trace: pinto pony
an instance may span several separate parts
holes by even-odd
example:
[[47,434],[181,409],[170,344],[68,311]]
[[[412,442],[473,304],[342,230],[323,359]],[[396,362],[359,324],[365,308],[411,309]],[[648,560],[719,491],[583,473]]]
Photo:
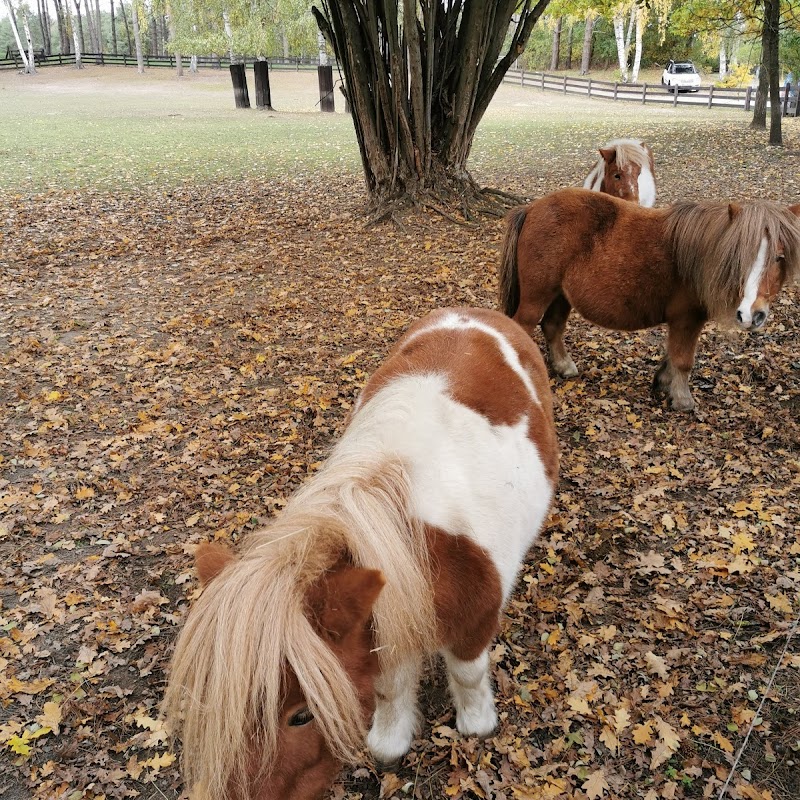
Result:
[[549,348],[553,370],[563,377],[575,376],[578,371],[562,340],[567,320],[573,306],[586,320],[610,329],[631,331],[667,323],[667,351],[654,378],[653,391],[667,393],[675,410],[692,410],[694,406],[688,380],[700,334],[707,320],[736,321],[743,330],[761,330],[767,320],[770,304],[785,283],[800,271],[800,204],[788,208],[766,200],[745,204],[679,202],[665,209],[647,209],[606,195],[567,188],[510,211],[501,260],[499,280],[500,308],[532,334],[539,323]]
[[623,199],[637,202],[644,207],[654,207],[656,195],[655,172],[651,148],[639,139],[616,139],[610,141],[598,151],[601,157],[584,181],[583,187],[591,191],[602,192]]
[[204,590],[177,641],[165,703],[166,718],[182,732],[184,777],[195,798],[267,800],[310,800],[322,797],[343,762],[358,760],[365,740],[377,760],[391,764],[408,751],[418,722],[417,693],[424,658],[441,651],[447,668],[458,730],[465,735],[488,736],[498,723],[489,673],[489,649],[521,562],[548,514],[559,465],[546,367],[537,347],[517,324],[495,311],[451,308],[437,311],[412,326],[366,385],[343,434],[323,468],[294,495],[278,519],[263,530],[247,535],[237,556],[220,545],[201,545],[195,556]]

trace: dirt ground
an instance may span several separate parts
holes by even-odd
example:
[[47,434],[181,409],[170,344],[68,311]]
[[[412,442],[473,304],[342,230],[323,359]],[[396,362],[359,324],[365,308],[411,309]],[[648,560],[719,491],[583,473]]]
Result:
[[[362,229],[359,176],[329,175],[324,195],[308,176],[210,182],[187,192],[56,191],[20,193],[0,199],[0,415],[0,753],[0,798],[179,798],[178,752],[157,717],[171,646],[197,588],[189,554],[199,540],[234,541],[278,512],[288,496],[323,460],[360,388],[402,330],[431,308],[452,305],[494,306],[501,221],[487,220],[465,229],[434,218],[411,219],[408,229]],[[425,726],[397,773],[379,774],[368,762],[344,773],[334,798],[680,798],[716,796],[752,721],[755,727],[728,796],[787,800],[798,797],[800,639],[793,639],[757,720],[755,715],[798,612],[800,596],[800,321],[795,288],[784,292],[764,335],[743,335],[709,326],[702,339],[692,384],[699,407],[693,415],[675,414],[649,396],[650,381],[662,352],[663,332],[612,333],[573,320],[567,333],[582,375],[552,382],[561,450],[561,478],[550,519],[520,576],[492,655],[501,725],[487,742],[459,738],[441,677],[434,667],[421,695]],[[799,129],[788,126],[786,151],[771,151],[736,118],[692,115],[648,122],[644,133],[655,149],[661,199],[766,197],[795,203]],[[476,161],[479,180],[530,195],[578,180],[587,167],[576,142],[554,136],[521,161]],[[515,90],[504,96],[530,127],[537,119],[514,104],[531,100]],[[601,145],[609,130],[577,120]]]

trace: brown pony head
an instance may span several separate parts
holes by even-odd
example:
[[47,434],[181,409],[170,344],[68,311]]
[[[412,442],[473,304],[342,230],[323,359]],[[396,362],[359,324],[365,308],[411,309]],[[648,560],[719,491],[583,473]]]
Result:
[[666,222],[666,233],[671,245],[678,272],[682,279],[695,293],[710,317],[724,322],[736,319],[741,328],[758,330],[764,326],[769,310],[769,305],[786,281],[792,280],[800,271],[800,221],[795,207],[790,208],[770,201],[757,201],[752,203],[738,204],[681,202],[671,206]]
[[641,143],[624,140],[620,140],[609,144],[598,150],[604,163],[603,170],[603,177],[600,187],[600,191],[624,200],[639,202],[639,179],[642,169],[649,167],[649,150]]

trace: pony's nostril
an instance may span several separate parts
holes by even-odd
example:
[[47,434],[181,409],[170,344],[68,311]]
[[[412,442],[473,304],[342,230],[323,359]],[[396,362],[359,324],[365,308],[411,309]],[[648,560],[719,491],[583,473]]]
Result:
[[767,315],[764,311],[757,311],[753,316],[752,322],[754,327],[759,327],[765,322]]
[[743,316],[741,310],[737,310],[736,317],[738,322],[742,324],[743,318]]

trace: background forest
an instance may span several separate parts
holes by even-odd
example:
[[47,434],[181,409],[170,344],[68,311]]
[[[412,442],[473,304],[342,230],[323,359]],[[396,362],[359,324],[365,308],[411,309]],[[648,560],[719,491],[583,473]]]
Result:
[[[27,48],[24,31],[26,22],[34,49],[49,54],[73,54],[76,38],[82,52],[135,54],[134,26],[140,29],[140,48],[145,55],[160,55],[170,52],[201,55],[220,54],[291,58],[316,56],[321,45],[309,0],[259,0],[255,3],[212,0],[95,0],[4,0],[6,14],[0,21],[0,58],[17,47],[10,20],[13,14],[23,46]],[[640,69],[662,68],[669,59],[691,59],[707,77],[734,85],[748,84],[761,56],[762,3],[757,0],[622,0],[553,0],[532,34],[518,65],[526,69],[565,70],[586,73],[592,70],[614,70],[620,80],[637,81]],[[780,52],[782,76],[800,68],[800,3],[783,1]]]

